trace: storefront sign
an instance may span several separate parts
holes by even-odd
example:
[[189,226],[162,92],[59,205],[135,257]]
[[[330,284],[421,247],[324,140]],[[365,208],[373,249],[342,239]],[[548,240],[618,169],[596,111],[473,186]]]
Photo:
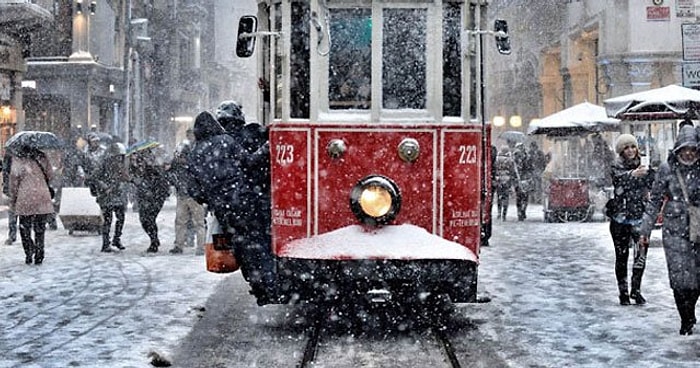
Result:
[[700,63],[694,62],[696,63],[683,63],[683,86],[689,88],[700,87]]
[[686,17],[691,18],[695,18],[695,0],[676,0],[676,16],[680,18]]
[[646,9],[646,13],[647,21],[670,21],[670,7],[666,6],[647,6]]
[[700,61],[700,24],[681,24],[682,36],[683,60],[690,61]]

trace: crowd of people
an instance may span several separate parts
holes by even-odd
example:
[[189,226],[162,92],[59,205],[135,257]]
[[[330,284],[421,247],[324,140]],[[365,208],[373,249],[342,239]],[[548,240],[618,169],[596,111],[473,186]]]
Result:
[[[101,235],[101,252],[108,253],[127,248],[121,238],[129,202],[138,214],[141,226],[150,239],[146,253],[157,253],[161,246],[156,219],[172,191],[176,196],[175,239],[170,254],[181,254],[185,246],[194,246],[196,255],[203,255],[206,232],[205,215],[210,212],[229,236],[228,242],[234,250],[243,274],[261,305],[276,301],[274,260],[270,250],[271,236],[269,157],[268,135],[266,128],[256,123],[247,123],[240,104],[234,101],[223,101],[214,114],[204,111],[197,116],[193,127],[187,130],[187,136],[177,147],[170,162],[164,163],[159,151],[159,145],[156,141],[133,142],[128,150],[118,137],[92,131],[84,135],[71,137],[74,141],[63,148],[62,170],[53,170],[42,152],[35,149],[19,152],[7,152],[3,164],[3,191],[9,199],[9,232],[6,244],[11,244],[16,240],[18,228],[28,264],[41,264],[44,258],[44,234],[47,226],[54,229],[58,208],[53,205],[61,199],[61,186],[87,187],[100,209],[102,221],[99,231]],[[49,192],[53,187],[59,188],[55,199]]]
[[[695,310],[700,294],[700,128],[696,128],[686,119],[680,125],[674,148],[669,153],[667,161],[650,163],[642,158],[637,138],[630,134],[620,134],[615,141],[613,152],[600,134],[593,134],[586,142],[586,151],[590,156],[586,163],[590,166],[590,179],[599,187],[612,186],[614,192],[605,209],[614,250],[614,272],[619,293],[619,303],[624,306],[632,304],[643,305],[648,303],[641,290],[651,232],[657,225],[660,214],[662,218],[662,241],[667,263],[669,280],[681,322],[679,334],[691,336],[696,320]],[[499,149],[492,147],[492,178],[495,200],[497,207],[496,218],[505,222],[511,193],[515,193],[518,221],[526,219],[526,209],[529,201],[540,199],[528,197],[543,194],[542,184],[547,178],[547,170],[553,161],[537,147],[536,142],[531,142],[529,151],[520,143],[511,142]],[[631,259],[632,267],[631,277],[627,269]],[[488,245],[488,240],[482,240],[482,245]]]
[[[88,186],[102,213],[101,252],[126,249],[120,238],[129,201],[138,212],[140,223],[151,242],[145,252],[156,253],[161,247],[156,219],[173,187],[177,201],[175,227],[176,235],[171,254],[180,254],[190,243],[199,255],[204,254],[205,216],[209,211],[227,233],[228,241],[241,266],[242,273],[260,305],[282,301],[277,289],[274,258],[271,253],[270,212],[269,140],[266,128],[256,123],[246,123],[241,106],[233,101],[223,101],[214,114],[204,111],[197,115],[193,126],[174,152],[173,161],[165,165],[156,154],[157,143],[139,146],[129,152],[120,139],[93,132],[84,137],[85,147],[69,147],[64,153],[63,186]],[[608,153],[608,147],[601,138],[591,142],[597,165],[608,165],[600,180],[613,185],[613,197],[605,207],[615,253],[614,269],[621,305],[646,304],[641,288],[650,234],[661,211],[663,216],[663,243],[670,283],[681,320],[680,335],[691,335],[696,322],[695,309],[700,293],[700,225],[697,229],[688,225],[696,221],[700,224],[700,161],[698,129],[687,123],[681,126],[668,160],[655,169],[642,160],[636,136],[620,134],[614,144],[615,154]],[[28,264],[42,264],[44,257],[45,226],[51,228],[56,212],[53,187],[57,180],[46,156],[41,150],[28,148],[7,154],[3,160],[3,191],[9,200],[7,245],[16,240],[18,230]],[[492,146],[492,176],[498,220],[506,221],[510,192],[515,192],[518,221],[525,221],[531,194],[542,193],[541,182],[548,158],[537,145],[512,142],[499,150]],[[628,283],[629,249],[633,249],[631,279]],[[481,243],[487,245],[489,233]]]
[[542,175],[548,160],[543,152],[533,140],[527,148],[523,142],[510,142],[499,150],[494,148],[495,158],[493,162],[493,184],[497,206],[497,218],[505,222],[509,205],[511,192],[515,193],[518,222],[526,219],[527,208],[530,200],[541,201]]

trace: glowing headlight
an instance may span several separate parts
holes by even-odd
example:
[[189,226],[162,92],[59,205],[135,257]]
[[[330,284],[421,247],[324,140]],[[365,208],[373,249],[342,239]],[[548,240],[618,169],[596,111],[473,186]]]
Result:
[[387,178],[382,176],[373,175],[365,178],[360,181],[353,187],[350,197],[350,203],[351,209],[358,219],[362,222],[371,225],[378,225],[385,224],[393,220],[399,212],[401,203],[401,198],[398,186],[394,182]]

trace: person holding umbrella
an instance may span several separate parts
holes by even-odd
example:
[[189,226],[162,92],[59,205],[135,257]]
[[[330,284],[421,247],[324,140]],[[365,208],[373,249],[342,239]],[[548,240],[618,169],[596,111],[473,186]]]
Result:
[[93,184],[95,188],[96,196],[96,200],[102,212],[103,222],[101,231],[103,240],[102,245],[101,252],[111,252],[110,243],[110,234],[113,216],[116,218],[115,227],[111,245],[120,250],[126,249],[121,242],[121,237],[125,219],[125,213],[127,205],[127,187],[128,177],[125,160],[126,149],[123,144],[118,142],[111,144],[101,166],[95,172],[93,176]]
[[166,171],[160,164],[153,149],[161,145],[153,140],[147,140],[136,144],[127,151],[127,155],[130,155],[130,168],[131,180],[135,187],[138,206],[139,219],[143,229],[149,237],[150,241],[150,245],[145,252],[149,253],[155,253],[159,250],[160,244],[156,219],[170,193],[170,184],[167,178]]
[[[54,212],[49,184],[48,184],[53,175],[53,173],[45,154],[37,149],[29,146],[25,146],[16,151],[11,167],[9,188],[10,196],[9,204],[11,209],[19,218],[19,231],[26,258],[24,263],[29,264],[34,263],[38,265],[42,264],[44,256],[45,227],[48,219]],[[35,234],[32,239],[32,230]]]

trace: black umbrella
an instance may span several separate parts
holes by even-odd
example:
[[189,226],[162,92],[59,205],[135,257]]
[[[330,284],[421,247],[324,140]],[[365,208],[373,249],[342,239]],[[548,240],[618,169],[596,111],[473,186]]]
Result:
[[23,131],[17,133],[8,139],[5,146],[8,151],[14,154],[20,153],[25,149],[50,150],[63,148],[63,144],[59,138],[51,132],[39,131]]

